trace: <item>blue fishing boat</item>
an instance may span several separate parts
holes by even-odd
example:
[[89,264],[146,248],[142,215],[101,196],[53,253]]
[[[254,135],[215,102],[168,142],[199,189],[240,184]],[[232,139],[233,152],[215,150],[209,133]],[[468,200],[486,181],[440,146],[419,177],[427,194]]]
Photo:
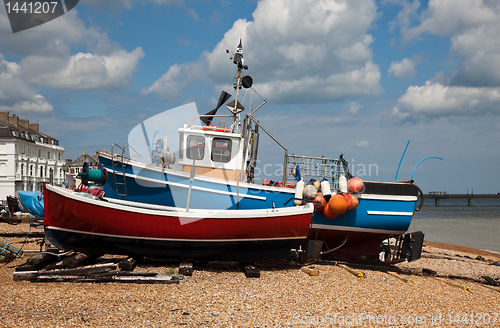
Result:
[[[179,152],[171,154],[167,141],[154,134],[152,139],[148,136],[146,124],[142,123],[135,128],[142,133],[148,148],[146,153],[140,154],[131,147],[118,147],[115,143],[110,151],[98,150],[97,154],[107,178],[104,188],[106,197],[150,204],[198,209],[261,209],[301,205],[305,202],[317,201],[310,233],[314,239],[323,241],[323,257],[355,260],[378,261],[383,241],[393,237],[395,253],[383,259],[390,262],[418,258],[423,240],[423,233],[406,234],[414,214],[420,190],[412,181],[388,182],[371,182],[352,177],[348,169],[348,162],[341,156],[337,159],[288,154],[288,149],[271,134],[254,116],[266,101],[243,117],[244,106],[240,103],[241,89],[252,90],[252,78],[241,73],[248,67],[243,63],[241,41],[232,59],[237,68],[234,85],[235,100],[226,105],[231,115],[217,115],[217,110],[232,97],[228,92],[223,91],[216,108],[204,115],[197,115],[191,122],[178,129]],[[281,181],[266,180],[257,184],[255,178],[260,131],[266,133],[284,150],[283,175]],[[212,125],[213,119],[229,118],[232,122],[226,125]],[[154,116],[151,121],[159,121]]]

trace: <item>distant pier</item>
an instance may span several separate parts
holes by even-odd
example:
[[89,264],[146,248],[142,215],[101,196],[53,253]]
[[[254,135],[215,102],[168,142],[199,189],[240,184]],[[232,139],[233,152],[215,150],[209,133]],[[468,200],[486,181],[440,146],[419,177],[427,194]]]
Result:
[[440,200],[443,199],[455,198],[456,199],[467,199],[467,206],[473,206],[473,200],[479,198],[500,198],[500,194],[475,194],[471,193],[463,194],[450,194],[444,191],[434,191],[427,194],[423,194],[425,199],[434,199],[435,206],[440,206]]

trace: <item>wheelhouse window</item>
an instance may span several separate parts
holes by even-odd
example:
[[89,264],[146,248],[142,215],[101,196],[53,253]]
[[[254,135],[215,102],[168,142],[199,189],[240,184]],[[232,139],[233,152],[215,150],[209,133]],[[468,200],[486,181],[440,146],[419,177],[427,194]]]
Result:
[[217,162],[221,162],[226,163],[230,161],[231,159],[231,148],[232,142],[230,139],[224,138],[215,138],[213,139],[212,148],[212,153],[211,157],[212,161]]
[[202,136],[199,136],[191,135],[187,137],[187,144],[186,155],[188,159],[202,160],[204,158],[205,144],[205,138]]

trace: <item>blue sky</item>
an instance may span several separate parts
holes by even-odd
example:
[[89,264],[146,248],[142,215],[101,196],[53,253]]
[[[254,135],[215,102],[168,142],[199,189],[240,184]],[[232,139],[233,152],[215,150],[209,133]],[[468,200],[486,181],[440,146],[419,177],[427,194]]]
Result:
[[[429,156],[439,156],[445,159],[424,161],[415,171],[414,180],[425,191],[492,193],[500,193],[500,119],[500,2],[491,0],[452,0],[426,1],[386,0],[315,1],[311,0],[212,1],[156,0],[81,0],[75,8],[60,18],[22,32],[12,33],[4,7],[0,5],[0,109],[41,124],[41,131],[58,139],[68,155],[75,159],[84,151],[91,154],[97,149],[110,149],[111,143],[125,144],[131,128],[149,117],[186,103],[195,102],[201,113],[213,109],[221,90],[229,86],[235,73],[225,49],[234,51],[241,34],[245,59],[256,90],[269,102],[255,115],[293,154],[337,157],[341,152],[365,180],[392,181],[405,146],[411,140],[397,178],[409,179],[415,164]],[[262,138],[259,159],[261,164],[282,162],[283,152],[267,138]],[[358,171],[371,164],[379,169],[367,176]]]

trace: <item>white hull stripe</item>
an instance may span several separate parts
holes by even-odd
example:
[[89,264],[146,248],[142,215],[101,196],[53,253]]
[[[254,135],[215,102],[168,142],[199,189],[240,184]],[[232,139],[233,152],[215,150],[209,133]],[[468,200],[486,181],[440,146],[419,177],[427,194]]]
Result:
[[354,194],[359,198],[364,199],[377,200],[381,200],[402,201],[415,201],[417,200],[417,196],[399,195],[391,195],[371,194]]
[[413,216],[413,212],[403,212],[385,211],[367,211],[367,214],[370,215],[380,215],[397,216]]
[[331,225],[317,224],[313,224],[312,227],[313,229],[330,230],[346,231],[359,232],[369,233],[382,234],[391,234],[396,235],[403,234],[407,231],[401,231],[383,230],[379,229],[361,228],[356,227],[340,226]]
[[[158,184],[165,185],[169,185],[182,188],[189,189],[189,185],[185,184],[155,179],[144,177],[126,173],[125,176],[131,178],[138,180],[142,180]],[[192,186],[192,190],[196,190],[201,191],[237,197],[239,193],[218,190],[202,187]],[[260,200],[266,201],[266,197],[251,195],[240,193],[239,196],[241,198],[246,198]],[[122,175],[124,173],[115,171],[115,174]],[[113,171],[106,168],[111,174]],[[197,180],[195,176],[195,181]]]
[[299,237],[292,237],[270,238],[259,238],[237,239],[185,239],[163,238],[158,238],[135,236],[129,236],[110,234],[82,231],[63,228],[51,226],[46,226],[46,229],[51,230],[56,230],[71,233],[85,234],[106,237],[110,237],[126,239],[138,239],[143,240],[162,241],[185,242],[231,242],[258,241],[289,240],[294,239],[298,240],[307,238],[307,236]]

